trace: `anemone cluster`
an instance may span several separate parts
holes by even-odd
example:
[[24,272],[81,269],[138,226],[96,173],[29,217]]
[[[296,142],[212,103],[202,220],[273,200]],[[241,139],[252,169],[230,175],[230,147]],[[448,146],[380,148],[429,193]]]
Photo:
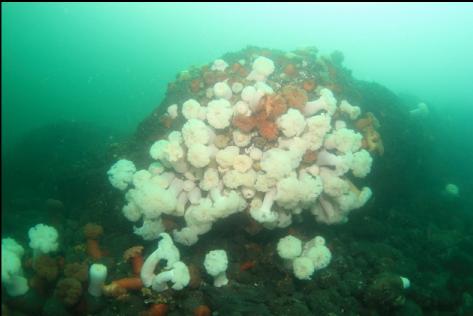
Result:
[[277,251],[280,257],[286,261],[286,262],[291,268],[298,279],[305,280],[310,280],[313,274],[316,270],[320,270],[328,266],[331,260],[332,256],[330,249],[326,245],[325,239],[321,236],[317,236],[303,244],[301,240],[291,235],[285,237],[280,239],[277,246]]
[[[373,161],[364,131],[357,131],[355,120],[361,116],[361,109],[344,99],[337,100],[332,90],[307,79],[302,84],[291,80],[294,69],[275,64],[272,59],[262,56],[255,56],[248,60],[241,60],[230,67],[223,59],[216,60],[208,69],[202,80],[211,84],[204,92],[179,104],[169,105],[166,116],[169,120],[183,121],[178,129],[170,130],[165,138],[157,140],[148,151],[153,161],[147,169],[137,170],[133,162],[122,158],[108,170],[109,180],[114,187],[124,191],[127,203],[123,208],[124,217],[133,222],[143,221],[141,227],[135,227],[135,233],[148,240],[155,239],[164,231],[162,214],[185,218],[185,226],[172,231],[174,241],[190,246],[198,241],[199,236],[211,230],[213,223],[232,214],[245,211],[255,220],[267,228],[286,227],[292,223],[292,217],[306,210],[310,211],[318,222],[332,224],[345,222],[350,211],[364,205],[372,195],[369,187],[357,188],[349,178],[362,178],[369,174]],[[198,90],[202,84],[192,81],[191,90]],[[284,84],[272,79],[285,75]]]
[[17,296],[25,294],[29,290],[28,281],[25,277],[21,263],[21,260],[24,253],[24,248],[13,239],[9,238],[4,238],[2,241],[1,251],[2,265],[2,283],[7,293],[11,296]]
[[[54,227],[43,224],[38,224],[28,230],[29,241],[29,245],[33,252],[33,268],[37,275],[48,281],[53,281],[58,276],[58,269],[55,261],[45,254],[57,251],[58,247],[58,232]],[[24,275],[22,260],[25,250],[17,241],[11,238],[3,238],[1,246],[2,258],[2,284],[5,288],[6,292],[11,296],[19,296],[25,294],[29,289],[29,285],[28,281]]]

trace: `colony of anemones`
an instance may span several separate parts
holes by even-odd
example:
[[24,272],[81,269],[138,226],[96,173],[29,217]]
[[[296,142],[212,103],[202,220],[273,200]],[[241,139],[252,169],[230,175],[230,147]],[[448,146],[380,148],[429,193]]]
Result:
[[[201,98],[189,99],[179,106],[175,104],[168,107],[168,118],[175,119],[184,118],[181,130],[170,130],[165,139],[157,140],[148,151],[154,161],[147,169],[137,170],[133,162],[121,159],[107,172],[112,185],[121,190],[128,190],[125,195],[127,203],[123,208],[123,214],[132,222],[143,221],[141,227],[135,227],[135,233],[148,240],[157,238],[165,229],[162,220],[162,214],[185,218],[185,226],[172,232],[175,241],[187,245],[196,243],[200,235],[207,233],[216,221],[238,212],[248,212],[253,219],[268,228],[290,226],[293,216],[307,210],[312,213],[317,221],[329,224],[345,222],[350,211],[364,205],[372,194],[368,187],[358,188],[350,181],[350,177],[364,178],[371,171],[372,157],[366,149],[364,135],[350,128],[361,113],[360,108],[352,105],[346,100],[337,100],[329,88],[305,81],[302,89],[296,85],[274,85],[270,79],[275,69],[275,63],[267,57],[259,56],[252,61],[252,69],[242,81],[224,80],[216,82]],[[228,64],[220,59],[213,63],[211,70],[215,77],[227,70]],[[305,89],[313,90],[314,99],[310,101]],[[244,66],[234,68],[242,74]],[[197,84],[192,83],[191,89],[198,89]]]

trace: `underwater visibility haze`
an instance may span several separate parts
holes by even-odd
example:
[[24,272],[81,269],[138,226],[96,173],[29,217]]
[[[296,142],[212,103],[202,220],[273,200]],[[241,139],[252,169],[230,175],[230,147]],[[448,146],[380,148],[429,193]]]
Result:
[[343,3],[2,3],[2,315],[473,315],[473,74],[473,3],[356,4]]

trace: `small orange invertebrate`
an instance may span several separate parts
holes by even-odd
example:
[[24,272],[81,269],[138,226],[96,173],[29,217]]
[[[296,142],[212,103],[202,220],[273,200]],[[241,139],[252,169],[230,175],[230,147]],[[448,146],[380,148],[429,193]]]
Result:
[[167,128],[170,128],[174,120],[172,117],[166,114],[164,115],[162,115],[159,120],[162,125]]
[[289,76],[294,76],[298,74],[297,68],[296,68],[294,64],[287,64],[284,68],[283,70],[284,74],[285,74]]
[[130,277],[128,278],[124,278],[113,281],[112,283],[114,283],[118,286],[125,289],[130,290],[138,290],[142,288],[143,287],[143,283],[140,277]]
[[103,292],[105,296],[109,297],[113,297],[120,300],[121,299],[125,298],[129,295],[126,289],[121,287],[114,282],[111,283],[103,286]]
[[266,139],[270,141],[276,140],[279,132],[276,123],[269,121],[264,121],[259,124],[258,129],[260,135]]
[[238,128],[242,131],[247,133],[252,131],[256,126],[255,118],[252,116],[237,115],[236,117],[235,115],[232,121],[232,125]]
[[94,239],[87,239],[86,246],[88,255],[94,259],[100,259],[103,255],[101,250],[99,244],[98,240]]
[[314,151],[309,150],[305,152],[303,156],[303,161],[306,163],[310,163],[314,162],[317,158],[317,153]]
[[142,266],[143,266],[144,260],[143,255],[142,257],[143,246],[135,246],[130,248],[125,251],[123,257],[125,261],[127,261],[131,260],[132,265],[133,269],[133,272],[138,275],[140,274]]
[[87,239],[98,239],[103,233],[103,228],[101,225],[93,223],[88,223],[84,226],[83,230],[84,234]]
[[194,289],[198,288],[200,285],[202,281],[200,272],[199,268],[195,265],[191,263],[191,264],[188,265],[188,268],[190,276],[189,288]]
[[363,138],[362,147],[371,152],[377,152],[381,157],[384,153],[384,148],[382,140],[380,135],[376,129],[380,127],[379,121],[377,119],[371,112],[367,112],[365,117],[360,119],[356,121],[355,126],[363,133]]
[[303,89],[308,92],[309,92],[313,91],[316,87],[317,86],[314,80],[312,79],[308,79],[303,82]]
[[372,128],[365,128],[363,131],[363,139],[362,143],[363,147],[364,148],[371,152],[377,152],[381,157],[384,153],[384,146],[380,135],[375,129],[371,127]]
[[194,316],[209,316],[211,315],[211,311],[209,307],[205,305],[200,305],[194,309]]
[[167,304],[161,303],[159,304],[154,304],[149,310],[147,314],[147,315],[152,316],[163,316],[167,315],[168,309],[169,309]]
[[128,297],[128,290],[138,290],[143,287],[143,283],[139,277],[131,277],[129,278],[125,278],[119,279],[114,281],[109,284],[103,286],[104,295],[110,297],[114,297],[118,299],[122,299]]
[[190,89],[193,93],[197,93],[200,90],[201,86],[201,80],[199,79],[193,79],[190,84]]
[[265,112],[265,118],[273,120],[277,118],[281,115],[286,112],[287,108],[285,99],[280,95],[278,94],[274,94],[272,95],[267,95],[262,98],[259,104],[260,110]]
[[306,91],[300,88],[290,85],[283,87],[282,92],[283,97],[286,99],[288,106],[299,109],[302,109],[305,104],[307,103],[308,99]]
[[245,261],[247,262],[243,262],[240,266],[240,271],[246,271],[255,267],[256,263],[255,261]]
[[233,73],[239,75],[241,77],[246,77],[248,74],[248,70],[243,66],[239,63],[236,63],[232,65],[231,69]]

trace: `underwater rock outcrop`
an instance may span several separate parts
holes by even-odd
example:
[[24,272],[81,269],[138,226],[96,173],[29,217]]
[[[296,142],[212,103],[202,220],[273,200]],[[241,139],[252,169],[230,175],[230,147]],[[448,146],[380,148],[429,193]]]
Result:
[[236,213],[245,212],[251,221],[256,221],[268,229],[288,227],[292,221],[292,217],[307,209],[311,211],[317,221],[328,224],[342,223],[346,221],[351,210],[362,207],[371,197],[372,191],[367,185],[361,188],[355,184],[370,173],[374,154],[384,154],[382,141],[377,129],[380,125],[372,112],[363,117],[360,106],[351,104],[343,94],[343,87],[337,80],[338,75],[332,60],[317,56],[313,49],[284,54],[256,50],[237,60],[223,58],[203,67],[182,73],[176,84],[170,85],[169,91],[182,87],[181,96],[188,97],[177,103],[163,105],[157,124],[152,127],[157,134],[142,139],[150,144],[148,159],[151,164],[145,169],[136,168],[132,160],[120,159],[108,172],[110,182],[118,189],[127,191],[123,215],[132,222],[142,221],[141,227],[135,227],[135,233],[146,239],[155,239],[165,230],[162,216],[184,217],[185,225],[173,230],[174,239],[179,243],[190,245],[196,243],[200,235],[207,233],[216,221]]

